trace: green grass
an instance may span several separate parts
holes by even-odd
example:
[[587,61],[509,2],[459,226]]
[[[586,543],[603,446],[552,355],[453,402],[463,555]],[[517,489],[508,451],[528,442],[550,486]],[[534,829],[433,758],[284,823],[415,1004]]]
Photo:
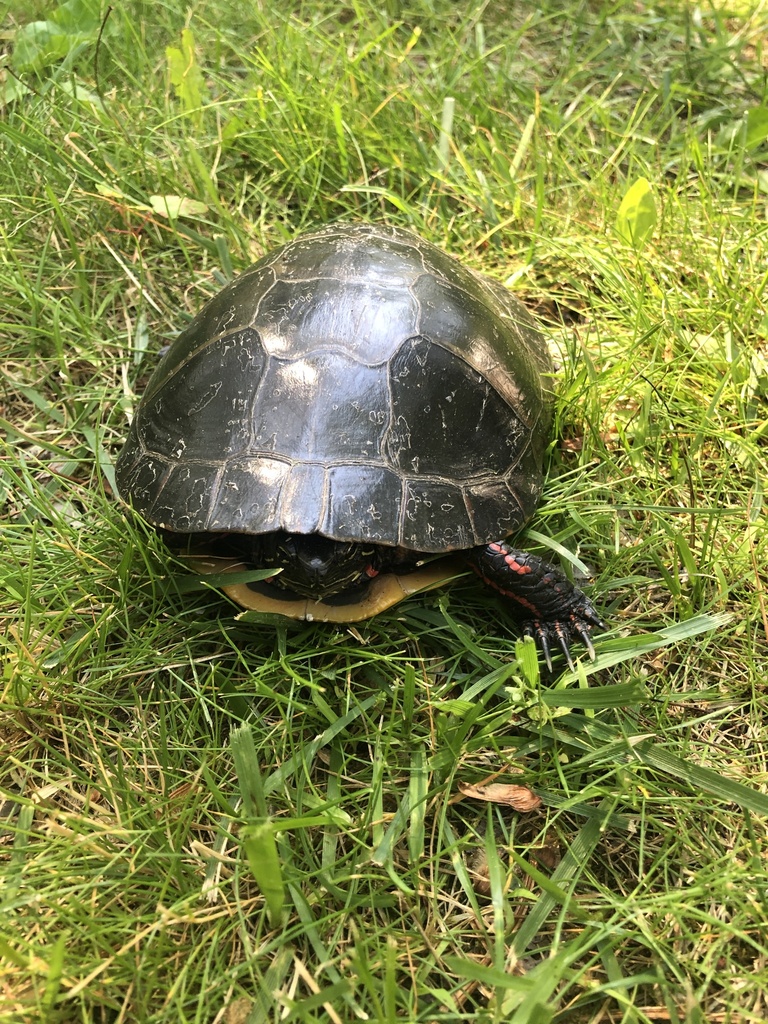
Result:
[[[210,0],[189,9],[131,0],[110,10],[82,0],[60,9],[35,0],[6,15],[0,134],[0,368],[2,581],[0,1018],[16,1022],[499,1021],[756,1021],[765,1019],[768,768],[765,478],[766,474],[768,114],[764,80],[766,4],[639,5],[606,0],[465,5],[446,2],[256,5]],[[466,580],[350,629],[247,622],[215,590],[184,591],[178,567],[158,539],[114,500],[112,465],[159,351],[228,278],[295,233],[346,219],[406,226],[509,285],[539,316],[561,355],[562,372],[546,493],[525,543],[575,555],[595,576],[590,591],[609,625],[595,663],[543,681],[497,602]],[[621,198],[639,177],[650,181],[658,224],[637,251],[615,231]],[[488,780],[530,786],[543,800],[532,812],[461,797],[460,787]]]

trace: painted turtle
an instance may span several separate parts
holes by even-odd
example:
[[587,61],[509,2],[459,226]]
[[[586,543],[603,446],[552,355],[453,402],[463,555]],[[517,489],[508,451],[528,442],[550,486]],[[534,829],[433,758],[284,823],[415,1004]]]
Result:
[[[551,424],[552,396],[546,376],[552,369],[546,343],[527,311],[500,284],[472,272],[434,246],[403,230],[369,225],[342,225],[298,238],[265,256],[215,296],[175,341],[150,380],[115,466],[120,496],[168,538],[184,536],[196,549],[282,571],[269,582],[224,588],[245,607],[328,621],[352,621],[372,615],[410,593],[450,577],[451,570],[431,562],[429,556],[455,551],[490,586],[504,595],[523,632],[536,637],[550,666],[552,645],[559,644],[570,664],[569,642],[580,637],[594,658],[590,630],[603,625],[593,603],[554,566],[505,542],[532,516],[542,489],[542,462]],[[213,556],[199,566],[212,572],[223,565]]]

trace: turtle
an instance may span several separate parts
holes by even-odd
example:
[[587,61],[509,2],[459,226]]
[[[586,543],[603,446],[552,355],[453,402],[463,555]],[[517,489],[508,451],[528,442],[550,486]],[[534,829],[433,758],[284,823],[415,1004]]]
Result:
[[553,650],[559,647],[573,668],[570,644],[579,638],[594,660],[592,630],[606,628],[591,600],[556,566],[509,543],[535,512],[543,488],[543,464],[553,416],[552,363],[545,339],[530,313],[501,283],[469,269],[452,256],[406,229],[368,224],[340,224],[300,236],[265,255],[210,299],[170,346],[147,385],[114,468],[119,496],[172,543],[183,545],[204,572],[245,566],[276,571],[268,581],[234,584],[224,590],[244,607],[299,618],[345,623],[369,617],[405,597],[470,568],[504,599],[520,631],[537,640],[551,672]]

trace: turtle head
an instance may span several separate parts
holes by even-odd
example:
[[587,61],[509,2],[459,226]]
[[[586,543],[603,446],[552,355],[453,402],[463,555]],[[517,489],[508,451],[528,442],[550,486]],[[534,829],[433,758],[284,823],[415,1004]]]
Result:
[[366,583],[377,575],[375,547],[358,543],[339,541],[316,534],[305,535],[277,532],[253,538],[252,562],[260,567],[283,569],[281,573],[270,580],[272,584],[304,596],[321,599],[338,594]]

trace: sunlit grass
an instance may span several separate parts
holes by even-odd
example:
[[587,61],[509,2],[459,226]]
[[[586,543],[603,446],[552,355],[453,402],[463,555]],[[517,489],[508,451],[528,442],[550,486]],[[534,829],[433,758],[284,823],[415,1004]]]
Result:
[[[2,1017],[20,1021],[556,1021],[763,1020],[766,985],[766,538],[763,484],[766,475],[765,140],[761,134],[766,7],[519,3],[466,10],[448,3],[242,5],[211,0],[185,13],[136,1],[109,12],[84,4],[56,54],[30,49],[36,67],[13,64],[20,26],[51,17],[55,6],[39,2],[5,19],[12,52],[0,129],[0,360],[3,679],[0,707]],[[538,314],[559,354],[558,409],[545,496],[525,542],[586,566],[609,632],[597,639],[598,669],[541,679],[528,645],[519,644],[499,603],[466,579],[345,630],[304,624],[254,625],[215,590],[183,591],[177,565],[157,537],[114,501],[112,465],[157,355],[215,290],[268,249],[309,228],[352,219],[408,227],[505,283]],[[637,252],[614,231],[622,196],[639,177],[650,181],[658,224]],[[460,786],[490,782],[526,786],[542,800],[532,812],[461,797]],[[257,763],[236,773],[230,739],[244,725]],[[172,47],[192,77],[171,78]]]

